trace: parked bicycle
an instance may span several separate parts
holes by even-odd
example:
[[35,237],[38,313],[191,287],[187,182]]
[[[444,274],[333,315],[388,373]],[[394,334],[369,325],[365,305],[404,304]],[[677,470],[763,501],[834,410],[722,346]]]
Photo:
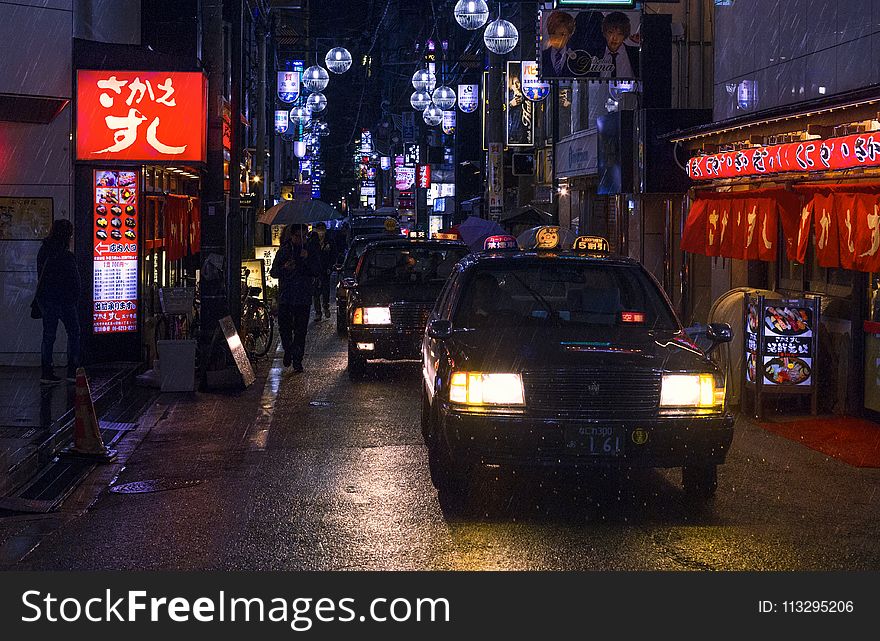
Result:
[[251,272],[246,268],[242,267],[242,288],[241,301],[242,315],[240,332],[247,354],[251,360],[264,357],[268,352],[271,346],[274,333],[274,320],[269,308],[259,295],[263,290],[259,287],[252,286],[247,282]]

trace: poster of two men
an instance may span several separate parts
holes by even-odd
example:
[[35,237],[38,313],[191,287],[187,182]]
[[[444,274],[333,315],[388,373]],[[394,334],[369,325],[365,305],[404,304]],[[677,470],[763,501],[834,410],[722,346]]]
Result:
[[640,13],[619,11],[604,12],[595,10],[574,11],[555,10],[542,12],[540,28],[540,45],[541,49],[539,75],[544,79],[581,79],[638,80],[640,65]]

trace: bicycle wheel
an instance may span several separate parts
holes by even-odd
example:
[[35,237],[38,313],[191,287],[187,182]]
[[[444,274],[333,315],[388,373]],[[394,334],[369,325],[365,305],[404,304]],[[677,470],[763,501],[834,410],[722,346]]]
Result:
[[274,324],[270,312],[264,303],[259,301],[250,302],[251,310],[248,326],[248,343],[251,349],[252,357],[256,358],[260,358],[266,355],[271,347],[274,331]]

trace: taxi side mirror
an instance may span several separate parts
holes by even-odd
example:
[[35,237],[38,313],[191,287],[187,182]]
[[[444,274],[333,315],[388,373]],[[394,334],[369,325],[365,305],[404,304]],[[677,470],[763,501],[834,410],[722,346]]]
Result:
[[357,287],[357,280],[354,278],[348,277],[342,279],[341,284],[344,288],[351,289]]
[[449,339],[453,334],[453,330],[451,321],[439,319],[430,321],[428,325],[427,332],[428,336],[434,339],[441,340]]
[[707,326],[706,337],[715,345],[732,341],[732,331],[730,325],[726,323],[711,323]]

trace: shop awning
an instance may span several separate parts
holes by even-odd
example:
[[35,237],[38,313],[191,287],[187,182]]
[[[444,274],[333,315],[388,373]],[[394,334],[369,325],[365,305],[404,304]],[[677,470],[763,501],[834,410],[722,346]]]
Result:
[[715,192],[701,193],[691,207],[682,237],[681,246],[683,250],[693,253],[732,258],[771,261],[776,260],[778,236],[777,231],[777,221],[782,220],[783,228],[789,231],[796,229],[800,199],[799,195],[791,191],[778,189],[738,192]]
[[777,221],[781,225],[788,259],[804,263],[812,225],[814,247],[820,266],[870,272],[880,272],[880,186],[851,185],[811,186],[798,186],[791,190],[775,189],[734,192],[715,192],[701,193],[691,206],[681,243],[682,249],[689,252],[729,258],[771,261],[777,260]]

